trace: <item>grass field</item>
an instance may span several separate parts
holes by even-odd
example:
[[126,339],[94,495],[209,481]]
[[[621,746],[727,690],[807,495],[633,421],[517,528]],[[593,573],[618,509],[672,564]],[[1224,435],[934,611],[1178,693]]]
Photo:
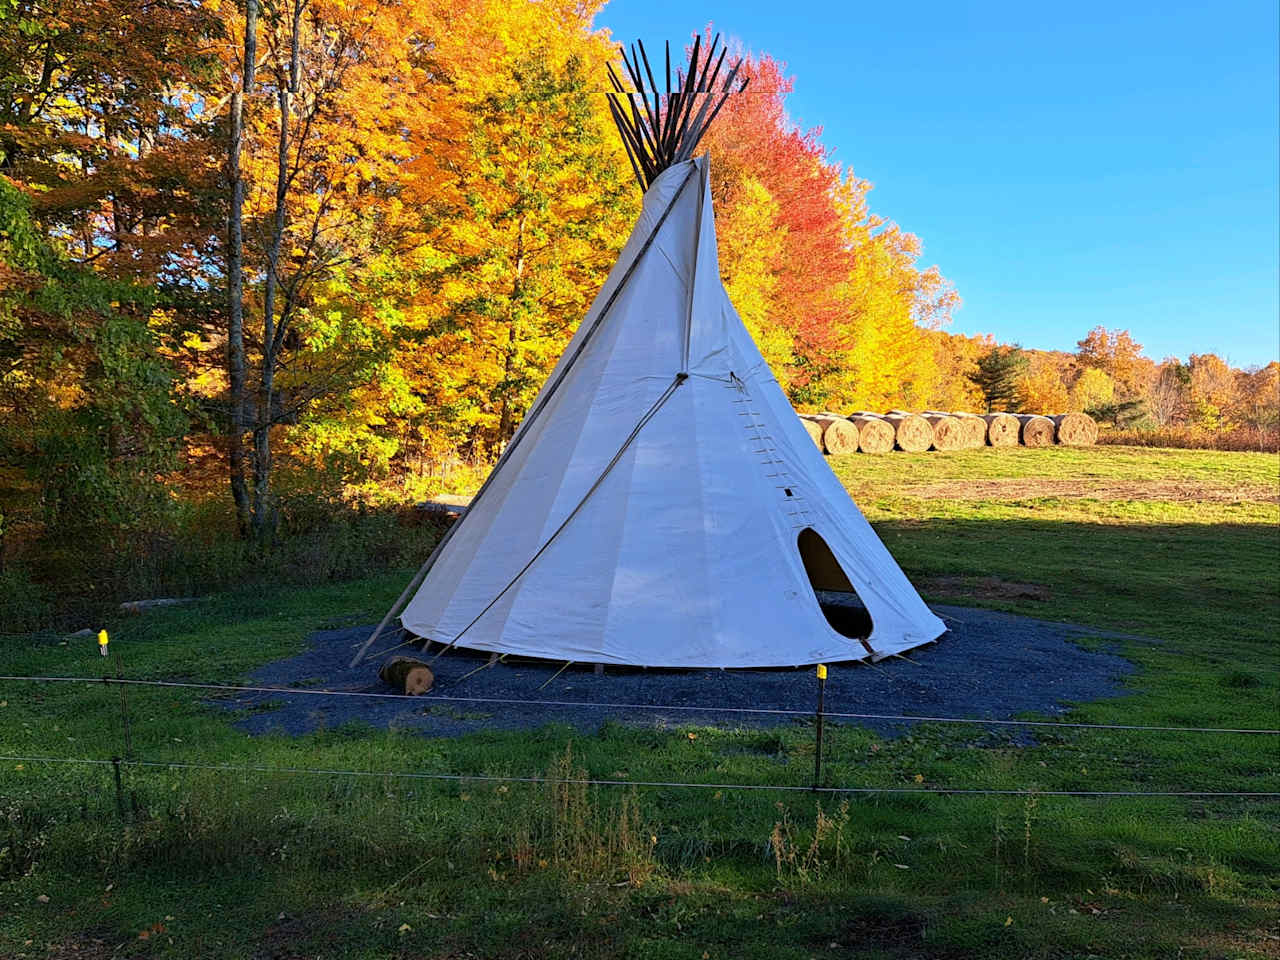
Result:
[[[1220,958],[1280,957],[1280,803],[1259,800],[902,794],[824,795],[668,788],[623,788],[201,769],[125,768],[121,816],[110,767],[4,760],[0,772],[0,956],[26,957],[769,958],[849,957]],[[1071,717],[1095,723],[1254,728],[1279,727],[1280,460],[1271,455],[1106,447],[833,458],[832,465],[928,600],[989,606],[1136,635],[1120,646],[1138,666],[1124,698],[1079,706]],[[806,723],[762,729],[604,727],[593,737],[556,727],[434,740],[394,731],[342,728],[302,738],[247,738],[189,690],[130,688],[126,700],[134,756],[214,765],[444,773],[806,785],[813,766],[813,731]],[[967,726],[917,725],[893,739],[856,727],[828,727],[829,784],[929,789],[1280,791],[1280,738],[1259,735],[1066,729],[1029,738]],[[235,681],[256,665],[296,650],[311,629],[376,620],[409,577],[408,570],[364,581],[230,594],[110,625],[128,676]],[[106,759],[123,751],[119,687],[0,684],[0,755]],[[0,656],[0,673],[101,676],[93,641],[10,636]]]

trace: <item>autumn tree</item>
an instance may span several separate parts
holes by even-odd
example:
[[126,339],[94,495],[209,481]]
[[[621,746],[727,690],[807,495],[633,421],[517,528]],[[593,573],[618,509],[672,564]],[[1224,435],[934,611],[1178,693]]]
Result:
[[926,343],[932,351],[934,378],[928,393],[927,403],[935,410],[979,412],[986,410],[986,402],[981,390],[971,377],[977,372],[978,359],[996,347],[994,338],[989,335],[966,336],[941,330],[927,331]]
[[1078,360],[1083,367],[1100,369],[1111,378],[1120,394],[1125,397],[1137,396],[1143,392],[1144,381],[1150,374],[1151,363],[1141,354],[1142,346],[1135,342],[1126,330],[1110,330],[1100,326],[1092,329],[1078,344]]
[[1159,366],[1148,394],[1148,403],[1150,413],[1157,426],[1166,427],[1183,418],[1189,401],[1190,373],[1186,366],[1175,358],[1167,358]]
[[103,276],[167,285],[199,300],[203,287],[193,269],[212,223],[208,129],[198,110],[216,66],[210,50],[222,27],[209,7],[194,0],[157,0],[142,6],[131,0],[36,3],[31,0],[9,0],[0,11],[0,171],[30,194],[34,222],[68,259],[89,263]]
[[163,344],[149,322],[159,300],[148,287],[102,277],[81,265],[71,263],[45,240],[31,220],[29,199],[0,176],[0,475],[9,474],[0,490],[0,542],[7,526],[20,522],[38,523],[58,541],[49,548],[64,553],[75,548],[67,539],[92,533],[80,543],[120,548],[168,503],[155,474],[171,468],[186,422],[174,395],[174,370],[163,355]]
[[625,221],[633,215],[637,199],[597,118],[584,63],[577,55],[560,60],[550,46],[516,50],[500,76],[503,85],[466,103],[465,156],[456,175],[457,206],[439,211],[440,227],[432,241],[442,261],[421,278],[423,294],[414,307],[426,329],[453,340],[452,331],[466,332],[447,356],[448,371],[431,362],[419,368],[424,379],[456,383],[455,389],[473,399],[468,435],[473,454],[487,454],[509,439],[616,258]]
[[1205,429],[1214,430],[1227,426],[1230,422],[1230,412],[1236,398],[1236,380],[1233,370],[1216,354],[1191,354],[1188,362],[1189,376],[1189,398],[1194,422]]
[[789,374],[795,363],[794,342],[791,328],[775,315],[775,299],[780,281],[779,272],[784,249],[785,228],[780,225],[780,205],[760,180],[743,171],[737,177],[718,177],[720,194],[716,197],[718,222],[717,237],[722,279],[730,300],[784,389],[789,385]]
[[1021,408],[1031,413],[1053,414],[1067,411],[1069,403],[1068,390],[1052,356],[1041,352],[1024,353],[1027,361],[1023,372],[1018,379],[1018,395]]
[[1236,397],[1235,416],[1240,422],[1254,427],[1273,430],[1280,426],[1280,362],[1273,361],[1264,367],[1236,372]]
[[[433,5],[379,0],[261,0],[247,0],[244,18],[229,18],[228,42],[223,51],[231,116],[226,178],[230,196],[226,252],[231,487],[241,528],[263,539],[278,523],[271,486],[274,451],[273,428],[297,418],[313,401],[341,390],[370,363],[370,323],[377,325],[378,301],[314,310],[318,290],[336,300],[335,284],[354,291],[394,252],[414,223],[399,200],[414,156],[443,117],[432,107],[431,39],[444,29]],[[250,456],[239,453],[243,431],[253,438]]]
[[[789,385],[793,400],[819,406],[830,392],[821,384],[824,377],[841,368],[839,326],[845,314],[839,291],[847,281],[852,263],[845,240],[846,226],[835,198],[841,182],[841,169],[829,162],[817,130],[802,131],[786,115],[785,101],[794,86],[781,64],[766,55],[745,55],[739,76],[749,79],[746,93],[731,96],[703,141],[711,157],[712,189],[716,203],[731,206],[747,180],[760,184],[775,206],[773,229],[777,243],[768,275],[770,319],[786,332],[791,341],[792,366],[778,373]],[[719,240],[722,275],[734,286],[738,267],[735,250]]]
[[820,140],[820,130],[800,130],[787,115],[785,104],[793,85],[782,64],[766,55],[745,55],[741,75],[750,78],[745,93],[732,95],[705,139],[712,159],[713,194],[722,228],[717,232],[721,272],[730,295],[791,398],[800,406],[870,406],[901,402],[923,403],[937,377],[923,328],[944,324],[958,301],[952,288],[935,268],[919,269],[920,241],[868,209],[866,197],[872,185],[831,161]]
[[1110,377],[1098,367],[1089,367],[1082,371],[1080,375],[1070,389],[1068,408],[1073,411],[1084,411],[1112,403],[1115,396],[1115,386]]

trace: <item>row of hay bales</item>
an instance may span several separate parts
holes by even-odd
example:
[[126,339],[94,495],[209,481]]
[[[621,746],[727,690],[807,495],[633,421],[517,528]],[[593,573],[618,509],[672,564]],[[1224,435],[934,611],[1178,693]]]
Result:
[[1092,418],[1082,412],[1051,415],[996,413],[981,415],[958,412],[926,411],[919,413],[892,409],[884,414],[862,411],[846,416],[833,413],[800,414],[801,421],[819,449],[830,454],[863,453],[884,453],[895,449],[910,452],[1012,446],[1042,447],[1057,444],[1084,446],[1095,444],[1098,429]]

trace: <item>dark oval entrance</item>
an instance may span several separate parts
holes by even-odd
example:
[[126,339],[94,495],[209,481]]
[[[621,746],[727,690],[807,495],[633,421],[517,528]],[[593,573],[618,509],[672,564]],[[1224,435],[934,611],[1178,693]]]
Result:
[[864,640],[871,635],[873,624],[868,610],[824,539],[813,528],[805,528],[798,534],[797,545],[817,603],[830,626],[838,633],[851,639]]

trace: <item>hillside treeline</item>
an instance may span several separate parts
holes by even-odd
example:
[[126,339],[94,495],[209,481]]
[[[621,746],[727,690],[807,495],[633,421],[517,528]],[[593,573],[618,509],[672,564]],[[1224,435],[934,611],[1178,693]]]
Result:
[[[201,588],[327,528],[333,515],[472,485],[509,438],[623,245],[641,200],[602,97],[613,41],[591,25],[600,2],[561,0],[0,0],[0,572],[15,604],[31,581],[77,592]],[[999,359],[1007,348],[943,332],[958,296],[937,269],[920,265],[921,242],[868,207],[869,183],[832,161],[816,132],[798,129],[784,110],[791,80],[768,54],[750,54],[748,93],[731,98],[709,135],[724,283],[797,407],[980,409],[987,402],[981,364],[1017,374],[1017,402],[1048,409],[1139,399],[1156,422],[1202,421],[1209,429],[1275,415],[1237,371],[1210,372],[1204,358],[1132,372],[1112,356],[1031,354],[1027,370]],[[313,576],[344,573],[319,539],[289,562]],[[386,538],[372,532],[345,552],[365,556]],[[1157,406],[1167,369],[1180,399]]]

